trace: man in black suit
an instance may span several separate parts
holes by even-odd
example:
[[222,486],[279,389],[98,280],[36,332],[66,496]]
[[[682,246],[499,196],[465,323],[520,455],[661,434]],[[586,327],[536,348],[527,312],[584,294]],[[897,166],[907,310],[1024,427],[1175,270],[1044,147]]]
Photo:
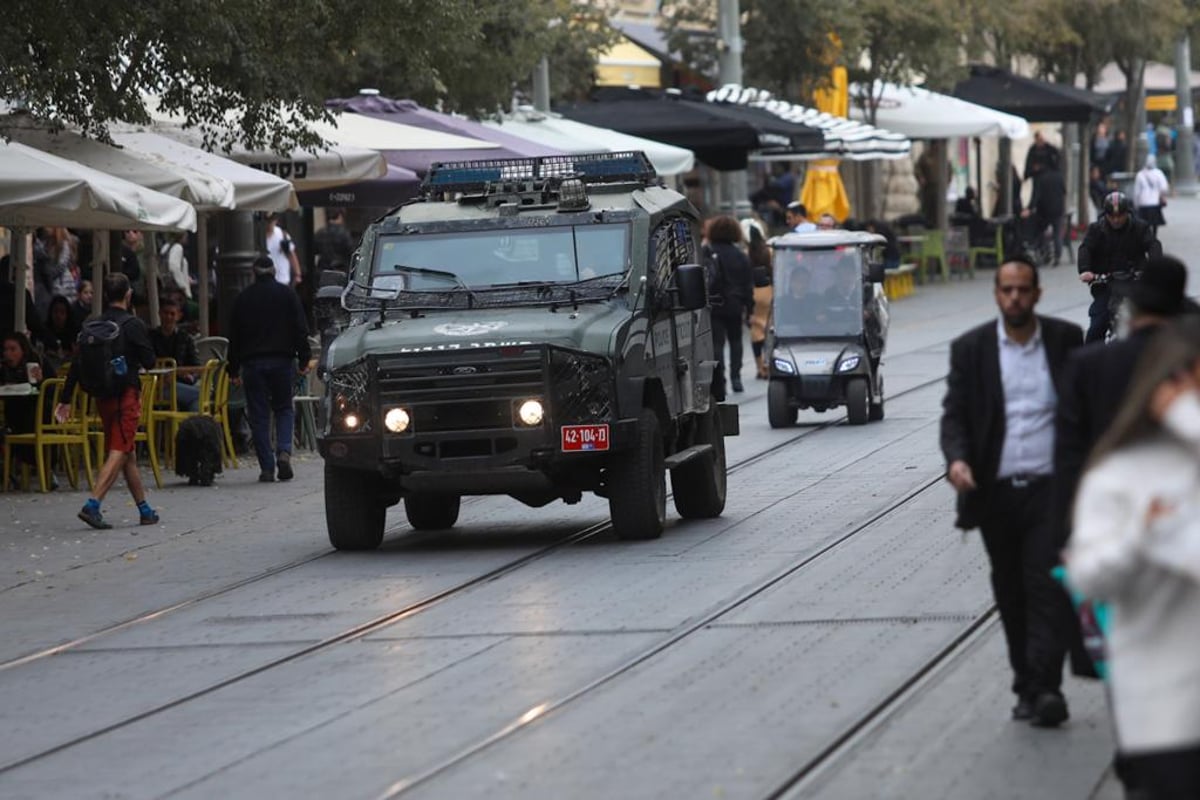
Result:
[[1013,256],[996,270],[994,293],[1001,317],[968,331],[952,342],[947,394],[944,399],[940,443],[948,466],[947,477],[959,494],[957,527],[968,530],[979,527],[992,568],[991,580],[1008,647],[1018,702],[1012,716],[1052,728],[1069,716],[1061,691],[1062,667],[1074,620],[1069,599],[1049,574],[1059,555],[1053,510],[1054,419],[1058,385],[1070,351],[1082,344],[1082,329],[1071,323],[1033,313],[1041,294],[1037,269],[1025,256]]
[[1069,536],[1069,518],[1080,475],[1092,448],[1113,421],[1122,402],[1133,370],[1146,345],[1163,324],[1183,313],[1200,313],[1200,308],[1186,297],[1187,271],[1183,262],[1168,256],[1159,256],[1149,259],[1140,279],[1130,284],[1125,293],[1131,314],[1128,337],[1108,343],[1092,343],[1073,353],[1067,363],[1056,417],[1055,464],[1057,511],[1060,520],[1061,540],[1064,544]]

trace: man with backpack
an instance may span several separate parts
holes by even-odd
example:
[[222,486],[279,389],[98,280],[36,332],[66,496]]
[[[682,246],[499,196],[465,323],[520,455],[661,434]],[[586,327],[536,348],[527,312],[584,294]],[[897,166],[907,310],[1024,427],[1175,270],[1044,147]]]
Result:
[[[94,398],[103,427],[106,459],[102,466],[92,495],[78,514],[79,518],[97,530],[113,527],[101,515],[101,503],[119,475],[123,474],[138,509],[141,525],[157,524],[160,518],[147,502],[145,488],[136,462],[135,439],[141,415],[140,380],[139,369],[153,369],[155,362],[155,354],[144,323],[130,313],[132,291],[128,277],[122,273],[112,273],[104,277],[102,293],[105,308],[100,317],[85,323],[78,339],[78,355],[72,364],[63,389],[62,398],[70,398],[77,384]],[[70,403],[60,403],[55,410],[56,419],[63,422],[70,414]]]

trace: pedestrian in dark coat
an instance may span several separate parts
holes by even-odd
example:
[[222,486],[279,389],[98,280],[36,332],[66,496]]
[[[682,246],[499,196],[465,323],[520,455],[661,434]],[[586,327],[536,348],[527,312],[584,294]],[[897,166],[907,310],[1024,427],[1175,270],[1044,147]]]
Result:
[[1060,549],[1052,508],[1053,437],[1056,388],[1070,351],[1082,343],[1082,329],[1071,323],[1033,313],[1041,294],[1036,267],[1022,258],[1010,258],[995,272],[995,297],[1002,316],[965,333],[953,342],[940,438],[949,480],[958,493],[958,527],[967,530],[979,527],[992,566],[992,585],[1005,634],[1017,703],[1012,716],[1046,726],[1056,726],[1069,716],[1061,691],[1062,665],[1075,620],[1069,599],[1050,575]]
[[715,271],[710,282],[710,304],[713,330],[714,350],[718,363],[713,383],[715,395],[720,399],[724,397],[726,362],[724,356],[726,342],[729,348],[728,371],[730,388],[737,394],[744,390],[741,378],[744,332],[754,308],[754,295],[753,268],[747,256],[738,245],[742,242],[742,230],[738,221],[731,216],[719,216],[709,220],[706,233],[707,247],[714,262],[709,268]]
[[[290,286],[275,281],[275,264],[269,256],[259,256],[253,265],[256,280],[236,297],[231,317],[227,368],[234,381],[240,381],[244,385],[248,415],[260,471],[259,481],[290,480],[294,475],[290,460],[294,430],[293,397],[297,375],[306,374],[311,357],[306,318],[298,296]],[[275,419],[275,446],[271,442],[271,416]]]

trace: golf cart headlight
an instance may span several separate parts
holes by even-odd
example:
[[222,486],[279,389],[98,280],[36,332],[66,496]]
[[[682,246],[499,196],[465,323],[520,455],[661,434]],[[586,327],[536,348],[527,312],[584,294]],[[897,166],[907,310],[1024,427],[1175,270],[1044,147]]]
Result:
[[541,400],[532,399],[522,402],[517,411],[518,420],[524,425],[531,427],[538,426],[543,422],[544,416],[544,408]]
[[857,354],[846,358],[841,361],[838,366],[838,372],[842,373],[852,371],[858,367],[861,359]]
[[387,411],[384,418],[384,424],[387,429],[393,433],[402,434],[408,430],[411,421],[409,413],[404,408],[394,407]]
[[776,358],[773,360],[774,368],[778,371],[787,374],[796,374],[796,368],[790,361],[783,359]]
[[343,428],[348,432],[355,432],[361,427],[361,418],[355,411],[349,411],[344,414],[341,419]]

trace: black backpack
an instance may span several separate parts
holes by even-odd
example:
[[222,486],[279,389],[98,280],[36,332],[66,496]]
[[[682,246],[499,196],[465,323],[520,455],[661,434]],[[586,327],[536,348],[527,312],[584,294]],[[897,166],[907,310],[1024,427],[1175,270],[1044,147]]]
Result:
[[115,322],[101,318],[90,320],[84,323],[77,339],[79,385],[91,396],[99,398],[117,397],[128,384],[129,367],[125,354],[125,339],[122,326]]

